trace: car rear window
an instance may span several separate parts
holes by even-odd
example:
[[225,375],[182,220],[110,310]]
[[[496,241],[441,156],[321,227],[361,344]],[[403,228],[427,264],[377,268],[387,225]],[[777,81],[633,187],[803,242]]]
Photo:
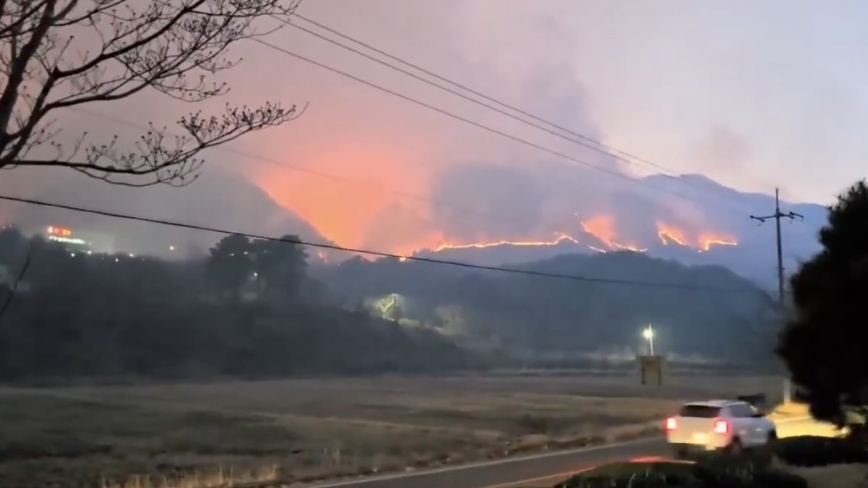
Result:
[[679,413],[680,417],[709,418],[717,417],[720,413],[720,407],[715,407],[703,405],[683,405]]

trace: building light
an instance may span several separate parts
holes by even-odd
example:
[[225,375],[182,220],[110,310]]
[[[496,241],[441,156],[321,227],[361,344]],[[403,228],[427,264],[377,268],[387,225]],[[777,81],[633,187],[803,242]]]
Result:
[[87,245],[87,242],[81,239],[77,238],[62,237],[55,235],[51,235],[47,238],[51,241],[79,245]]
[[47,234],[55,236],[68,237],[72,235],[72,231],[67,228],[52,226],[47,227]]

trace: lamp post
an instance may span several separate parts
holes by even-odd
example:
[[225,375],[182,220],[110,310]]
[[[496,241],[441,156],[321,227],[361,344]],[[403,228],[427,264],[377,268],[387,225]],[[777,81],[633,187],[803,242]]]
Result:
[[642,332],[643,337],[648,341],[649,345],[649,352],[652,357],[654,354],[653,339],[654,341],[654,332],[650,324]]

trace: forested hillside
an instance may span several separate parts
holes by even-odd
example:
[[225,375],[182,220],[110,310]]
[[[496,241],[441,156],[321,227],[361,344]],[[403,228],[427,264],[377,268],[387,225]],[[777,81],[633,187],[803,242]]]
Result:
[[580,277],[575,279],[534,276],[390,259],[369,262],[358,258],[317,272],[326,284],[348,304],[365,304],[376,313],[377,309],[392,308],[391,315],[397,314],[407,322],[417,321],[439,327],[452,334],[468,336],[506,347],[527,348],[538,351],[595,351],[635,349],[642,346],[640,330],[651,323],[658,332],[657,351],[712,357],[749,360],[753,357],[766,356],[773,341],[777,313],[769,296],[751,283],[719,266],[688,267],[677,262],[651,258],[639,253],[622,252],[593,255],[565,255],[519,267],[529,271]]
[[439,371],[470,366],[468,354],[441,334],[423,329],[407,330],[390,321],[330,304],[321,285],[307,275],[305,250],[290,244],[251,240],[239,235],[224,238],[206,259],[175,262],[123,254],[105,255],[71,252],[58,243],[24,238],[14,227],[0,231],[0,279],[0,380],[30,380],[78,377],[204,377],[221,375],[259,377],[330,373],[357,373],[387,371]]
[[391,371],[441,371],[501,363],[505,354],[586,353],[630,353],[642,347],[640,329],[651,323],[657,332],[656,351],[740,362],[768,356],[774,336],[775,312],[767,295],[723,267],[691,267],[634,253],[611,253],[592,256],[566,255],[516,268],[562,278],[390,259],[368,261],[357,257],[335,266],[310,267],[304,248],[284,242],[253,240],[239,234],[224,237],[201,259],[170,261],[124,254],[111,255],[72,251],[60,243],[25,237],[13,227],[0,231],[0,379],[15,380],[73,377],[144,377],[273,376]]

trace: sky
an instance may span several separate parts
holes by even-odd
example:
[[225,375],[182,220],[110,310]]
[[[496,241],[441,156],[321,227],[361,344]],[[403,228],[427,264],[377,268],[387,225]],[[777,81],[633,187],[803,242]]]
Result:
[[[636,211],[655,212],[645,201],[625,208],[633,196],[657,191],[632,184],[623,177],[656,173],[699,173],[741,191],[771,193],[779,186],[786,200],[824,203],[865,173],[868,134],[868,30],[868,4],[854,0],[600,1],[572,0],[303,0],[297,13],[456,82],[648,162],[632,164],[582,147],[444,92],[295,29],[287,27],[267,37],[267,42],[487,127],[482,129],[250,41],[233,50],[243,62],[223,78],[233,89],[220,103],[253,104],[275,101],[307,107],[299,119],[210,152],[201,180],[186,188],[132,190],[106,187],[67,173],[18,170],[0,186],[17,194],[52,195],[65,201],[101,205],[153,216],[180,216],[195,223],[249,226],[271,219],[254,186],[313,226],[322,237],[346,246],[364,246],[405,252],[446,240],[550,238],[602,213],[653,221]],[[93,114],[65,114],[62,121],[69,132],[86,126],[95,139],[116,136],[129,143],[145,123],[167,124],[191,108],[150,92],[130,100],[85,108]],[[667,200],[669,219],[707,227],[706,212]],[[252,182],[249,189],[231,181],[226,172]],[[295,24],[330,35],[299,19]],[[722,204],[707,200],[702,209]]]

